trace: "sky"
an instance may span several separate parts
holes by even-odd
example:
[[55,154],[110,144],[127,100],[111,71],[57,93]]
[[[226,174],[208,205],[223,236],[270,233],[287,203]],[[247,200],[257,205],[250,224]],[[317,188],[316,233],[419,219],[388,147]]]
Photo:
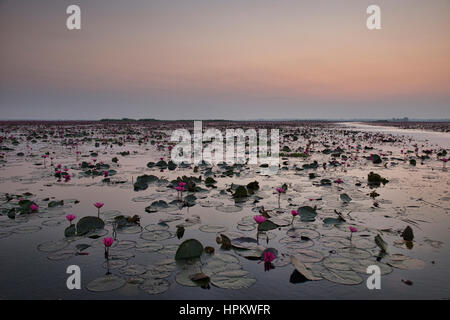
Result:
[[[0,0],[0,119],[65,119],[82,120],[108,118],[205,119],[338,119],[406,117],[420,119],[450,119],[450,0],[444,0],[309,0],[82,0]],[[66,8],[73,3],[81,7],[81,30],[67,30],[66,25]],[[368,30],[366,8],[374,3],[381,8],[381,30]]]

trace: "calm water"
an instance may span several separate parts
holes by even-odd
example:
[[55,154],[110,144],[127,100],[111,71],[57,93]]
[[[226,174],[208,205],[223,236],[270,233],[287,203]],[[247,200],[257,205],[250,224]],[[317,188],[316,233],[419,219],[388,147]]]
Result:
[[[272,177],[260,176],[258,167],[246,167],[233,177],[222,177],[223,170],[216,167],[212,169],[218,187],[196,194],[197,200],[194,207],[150,213],[144,211],[155,200],[171,201],[177,199],[176,191],[165,185],[151,185],[146,191],[134,192],[133,185],[139,175],[152,174],[170,181],[180,176],[205,176],[206,170],[194,173],[192,167],[171,171],[147,168],[147,162],[169,159],[167,148],[160,150],[155,145],[128,140],[123,146],[95,147],[93,142],[79,143],[80,157],[71,149],[61,145],[61,139],[36,139],[36,143],[22,142],[13,146],[6,141],[2,144],[15,149],[6,153],[4,166],[0,168],[0,204],[3,213],[0,217],[1,282],[0,299],[286,299],[450,299],[450,262],[449,173],[435,154],[413,167],[405,160],[415,156],[414,152],[404,155],[401,150],[413,150],[418,143],[419,150],[450,148],[450,134],[423,132],[352,124],[347,127],[307,128],[282,128],[283,133],[299,133],[306,129],[310,131],[295,141],[288,138],[282,143],[293,149],[305,147],[308,140],[315,141],[309,159],[286,157],[285,170]],[[266,272],[263,263],[243,258],[235,250],[223,251],[216,242],[217,234],[201,231],[203,225],[220,226],[231,232],[254,238],[257,233],[252,219],[261,205],[278,219],[291,220],[290,210],[306,205],[316,207],[318,214],[314,222],[301,222],[299,217],[295,217],[294,228],[314,230],[313,245],[305,248],[319,254],[323,259],[342,256],[343,248],[326,239],[349,238],[348,226],[352,225],[359,228],[353,239],[371,241],[379,233],[387,243],[389,256],[401,254],[408,259],[416,259],[424,264],[407,269],[392,268],[392,272],[381,277],[382,290],[368,290],[365,284],[368,275],[357,273],[364,280],[358,285],[346,285],[326,280],[292,283],[293,265],[287,262]],[[110,249],[121,256],[122,265],[139,265],[147,268],[174,257],[174,251],[183,240],[197,239],[205,246],[213,246],[216,254],[232,254],[256,282],[250,287],[236,290],[219,288],[213,285],[208,289],[180,284],[176,275],[190,268],[189,264],[179,262],[172,264],[170,274],[164,279],[170,284],[167,291],[153,296],[140,289],[141,274],[129,275],[121,268],[109,270],[129,283],[116,290],[107,292],[91,292],[85,287],[93,280],[105,275],[102,238],[112,235],[112,227],[108,222],[99,239],[79,237],[65,239],[64,232],[69,223],[65,219],[66,214],[73,213],[79,219],[85,216],[97,216],[93,202],[105,202],[101,217],[105,220],[118,214],[130,216],[140,215],[142,228],[169,219],[169,232],[176,232],[176,225],[195,218],[197,222],[185,227],[184,237],[154,241],[164,249],[145,254],[135,248],[140,244],[148,242],[140,238],[145,229],[130,229],[129,233],[118,233],[116,244],[128,244],[120,250]],[[277,249],[281,261],[281,254],[303,257],[304,251],[291,249],[285,242],[290,226],[272,230],[259,237],[259,245]],[[93,161],[92,151],[99,154],[94,158],[109,164],[118,173],[110,179],[120,183],[102,183],[103,177],[83,177],[77,163],[84,161]],[[17,200],[7,201],[5,194],[23,195],[26,191],[32,193],[28,198],[39,204],[39,212],[10,220],[5,211],[14,206]],[[255,180],[259,182],[258,199],[252,198],[236,207],[229,193],[222,192],[234,183],[243,185]],[[327,148],[333,149],[342,145],[350,159],[343,166],[301,170],[294,169],[317,160],[320,165],[332,157],[321,152]],[[77,264],[82,269],[82,290],[68,290],[66,286],[66,267]],[[44,167],[41,155],[48,151],[53,158],[53,165],[67,166],[72,177],[70,182],[58,182],[48,157]],[[389,179],[389,183],[376,189],[379,196],[374,200],[368,196],[373,190],[367,186],[367,175],[371,170]],[[67,241],[68,245],[60,250],[45,253],[37,249],[40,244],[57,240]],[[415,238],[411,250],[403,244],[399,234],[408,224],[413,229]],[[337,226],[324,225],[324,218],[336,218],[335,209],[345,214],[347,222]],[[363,159],[371,153],[386,154],[386,166]],[[131,134],[111,133],[97,127],[91,135],[101,137],[125,137]],[[379,248],[365,243],[361,250],[370,255],[369,260],[378,255]],[[88,255],[74,255],[76,244],[89,244]],[[281,196],[279,209],[275,188],[288,183],[287,193]],[[46,198],[64,201],[64,207],[48,208]],[[342,179],[344,183],[322,186],[318,183],[323,177],[331,180]],[[373,133],[395,137],[396,141],[381,143]],[[319,274],[325,260],[310,264]],[[345,193],[353,199],[345,205],[338,196]],[[19,136],[25,132],[20,126],[9,133]],[[201,261],[193,264],[204,265],[209,258],[204,254]],[[156,135],[153,129],[139,128],[151,135]],[[350,137],[345,130],[361,132]],[[413,281],[412,287],[403,283],[401,279]],[[118,155],[123,151],[131,151],[129,156]],[[313,172],[319,177],[312,179],[308,174]],[[118,156],[119,165],[110,161]],[[17,152],[24,152],[24,156],[17,156]],[[361,259],[351,255],[350,260]],[[239,225],[243,218],[247,223]],[[359,143],[361,150],[354,149]]]

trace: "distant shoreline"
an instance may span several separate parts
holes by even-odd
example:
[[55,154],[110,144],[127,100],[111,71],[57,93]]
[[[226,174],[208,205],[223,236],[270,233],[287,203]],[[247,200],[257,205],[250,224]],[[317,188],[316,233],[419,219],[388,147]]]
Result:
[[[210,120],[201,120],[205,125],[228,126],[226,125],[241,124],[239,125],[252,124],[267,125],[271,127],[278,125],[291,126],[320,124],[325,126],[342,123],[360,123],[372,126],[394,127],[404,129],[410,129],[431,131],[438,132],[450,132],[450,120],[415,120],[403,121],[381,120],[333,120],[329,119],[305,120],[296,119],[290,120],[286,119],[276,120],[234,120],[212,119]],[[170,120],[148,119],[141,119],[137,120],[131,119],[104,119],[100,120],[0,120],[0,126],[14,125],[18,126],[23,125],[52,125],[56,126],[77,125],[123,125],[144,124],[171,125],[191,123],[196,120]]]

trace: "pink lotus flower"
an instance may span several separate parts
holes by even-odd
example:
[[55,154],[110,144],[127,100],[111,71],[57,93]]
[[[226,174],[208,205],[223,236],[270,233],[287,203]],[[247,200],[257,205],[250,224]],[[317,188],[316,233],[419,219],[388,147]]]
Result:
[[98,202],[93,204],[95,205],[94,206],[99,209],[103,207],[104,205],[104,203]]
[[268,251],[267,250],[264,254],[264,262],[267,263],[271,263],[274,259],[275,261],[275,256],[272,252]]
[[99,219],[100,211],[100,207],[101,209],[104,205],[104,203],[96,202],[98,203],[94,203],[94,205],[98,210],[98,217]]
[[338,184],[342,184],[343,182],[343,180],[339,178],[338,179],[334,181],[334,182]]
[[255,223],[256,221],[259,225],[260,224],[266,221],[267,219],[266,217],[259,215],[255,216],[254,217]]
[[110,238],[104,238],[103,241],[105,247],[107,248],[111,247],[114,242],[114,239],[109,237]]
[[292,216],[294,217],[300,214],[299,213],[299,212],[295,210],[292,210],[291,213]]
[[280,187],[277,187],[276,190],[279,194],[284,193],[285,193],[286,190]]
[[357,232],[358,231],[355,227],[351,226],[349,228],[351,232],[350,239],[351,242],[352,238],[353,233]]
[[72,221],[76,219],[76,216],[72,214],[70,214],[66,216],[66,218],[70,223],[70,225],[72,225]]
[[175,189],[180,192],[186,191],[184,190],[186,189],[182,186],[177,186]]
[[34,204],[31,204],[30,208],[31,212],[37,212],[39,210],[39,206],[37,206],[37,205],[33,203]]
[[181,187],[185,187],[186,185],[186,183],[184,182],[180,182],[177,184]]
[[109,177],[109,171],[104,171],[104,177]]

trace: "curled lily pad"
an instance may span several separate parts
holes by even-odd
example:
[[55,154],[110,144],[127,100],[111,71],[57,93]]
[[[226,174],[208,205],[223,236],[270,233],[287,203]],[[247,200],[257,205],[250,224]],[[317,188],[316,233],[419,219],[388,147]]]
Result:
[[139,286],[140,289],[146,292],[151,295],[161,294],[165,292],[170,288],[170,284],[167,280],[163,279],[146,279],[144,283]]
[[106,275],[106,276],[98,278],[88,283],[87,288],[90,291],[97,292],[101,292],[112,291],[120,288],[125,285],[126,281],[123,279],[114,275]]
[[218,233],[227,231],[227,228],[223,226],[215,225],[203,225],[199,227],[199,230],[208,233]]
[[322,280],[322,278],[321,277],[317,277],[295,256],[291,256],[290,258],[292,263],[297,271],[309,280],[314,281],[318,280]]

